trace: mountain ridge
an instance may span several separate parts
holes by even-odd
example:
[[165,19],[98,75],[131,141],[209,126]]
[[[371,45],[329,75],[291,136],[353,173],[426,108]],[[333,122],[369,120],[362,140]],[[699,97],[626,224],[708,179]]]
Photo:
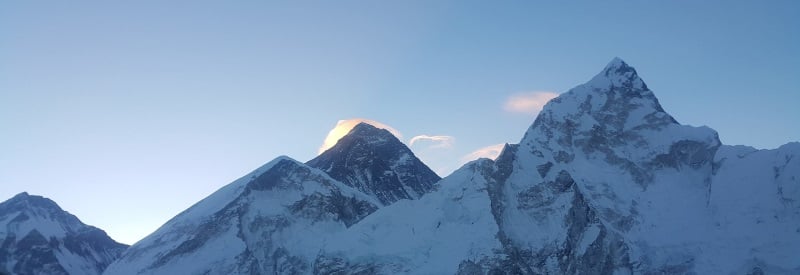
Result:
[[[349,228],[379,208],[396,202],[418,198],[431,189],[434,181],[440,179],[402,143],[388,131],[363,123],[357,125],[335,145],[307,164],[302,163],[285,156],[278,157],[241,178],[225,186],[172,219],[156,231],[134,245],[124,253],[123,257],[107,268],[106,274],[169,273],[191,274],[196,273],[306,273],[313,270],[316,253],[331,235]],[[208,264],[185,264],[200,261]]]
[[[771,162],[761,159],[747,161],[750,168],[725,169],[734,164],[715,159],[722,145],[716,132],[709,128],[681,125],[667,113],[633,68],[620,59],[615,59],[595,77],[547,103],[518,145],[507,145],[496,161],[480,160],[466,165],[441,181],[438,189],[419,200],[385,207],[335,238],[343,241],[322,254],[323,263],[334,262],[338,272],[349,273],[367,266],[376,273],[541,274],[691,273],[710,274],[747,273],[794,274],[800,270],[800,262],[785,256],[798,254],[800,217],[794,206],[799,197],[800,164],[793,157],[800,153],[790,145],[774,151],[757,151],[751,154],[777,154],[774,162],[782,164],[770,179],[769,173]],[[409,226],[394,219],[412,215],[427,199],[450,202],[463,200],[463,193],[447,193],[449,183],[457,191],[459,184],[481,186],[475,196],[484,202],[471,215],[493,217],[495,223],[459,223],[458,212],[440,212],[432,221],[416,217]],[[381,242],[376,247],[391,246],[391,253],[369,252],[373,241],[360,241],[359,236],[389,236],[409,232],[434,232],[413,238],[430,241]],[[461,225],[465,231],[481,232],[498,238],[474,242],[480,247],[459,246],[458,230],[436,233],[447,222]],[[463,256],[457,259],[440,256],[433,262],[418,258],[413,252],[436,250],[440,245],[451,248],[448,253]],[[751,190],[760,190],[758,199],[737,207],[732,203],[745,199]],[[741,180],[749,173],[763,175],[757,180]],[[734,184],[742,189],[729,190],[721,186]],[[372,257],[365,260],[359,249]],[[775,184],[768,190],[757,186]],[[726,247],[736,247],[736,253],[729,252]],[[456,203],[449,203],[441,209],[451,208]],[[743,217],[736,210],[750,213]],[[770,209],[763,212],[746,209]]]
[[22,192],[0,204],[0,269],[0,273],[21,274],[45,273],[50,274],[99,274],[128,247],[111,239],[103,230],[82,223],[78,218],[62,209],[53,201],[47,198]]
[[517,144],[506,144],[497,159],[477,159],[441,179],[390,132],[360,123],[328,150],[304,164],[283,155],[225,186],[176,216],[155,232],[135,244],[105,270],[105,274],[201,274],[206,273],[263,274],[267,273],[324,274],[799,274],[800,262],[795,257],[800,251],[800,142],[791,142],[771,151],[722,144],[713,128],[681,125],[664,108],[634,68],[616,57],[595,76],[547,103]]

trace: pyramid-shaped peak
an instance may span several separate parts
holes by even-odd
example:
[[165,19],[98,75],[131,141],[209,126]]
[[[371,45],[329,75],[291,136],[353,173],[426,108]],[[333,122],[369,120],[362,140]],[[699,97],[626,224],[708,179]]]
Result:
[[[551,100],[543,109],[525,135],[520,143],[528,146],[558,148],[577,146],[582,152],[591,152],[603,146],[613,147],[628,144],[634,144],[637,151],[646,151],[645,147],[660,148],[669,148],[671,140],[665,139],[657,140],[648,145],[645,141],[645,137],[665,135],[671,131],[677,131],[676,135],[681,136],[686,139],[700,137],[697,140],[704,144],[718,144],[715,132],[704,129],[683,129],[675,119],[663,109],[655,95],[638,75],[635,69],[619,58],[613,58],[609,64],[588,82],[572,89]],[[651,155],[646,153],[636,156],[637,161],[643,161]],[[565,162],[570,158],[563,154],[560,159]],[[606,148],[604,152],[613,152]]]
[[385,135],[387,134],[392,135],[388,130],[380,128],[366,122],[361,122],[354,126],[348,134],[367,135]]
[[334,178],[378,200],[386,206],[401,199],[417,199],[432,189],[433,184],[441,178],[414,155],[412,151],[387,129],[382,129],[368,123],[361,122],[355,126],[333,146],[315,158],[306,163],[310,166],[324,171]]
[[638,78],[636,70],[621,59],[616,57],[611,60],[603,70],[603,74],[607,77]]
[[611,69],[630,68],[631,68],[625,61],[618,57],[614,57],[607,65],[605,69],[607,70]]
[[347,134],[340,138],[336,145],[329,149],[333,149],[344,143],[351,143],[357,140],[361,143],[371,144],[372,146],[376,146],[380,144],[391,144],[395,147],[404,147],[405,145],[393,133],[386,129],[377,127],[371,124],[365,122],[361,122],[353,127]]
[[618,57],[614,57],[603,69],[597,76],[603,76],[609,78],[626,78],[638,77],[636,70],[622,59]]
[[626,90],[638,93],[649,91],[649,89],[633,67],[629,65],[619,57],[615,57],[606,65],[604,69],[589,81],[586,85],[596,88],[605,90],[614,89],[614,87],[623,88]]

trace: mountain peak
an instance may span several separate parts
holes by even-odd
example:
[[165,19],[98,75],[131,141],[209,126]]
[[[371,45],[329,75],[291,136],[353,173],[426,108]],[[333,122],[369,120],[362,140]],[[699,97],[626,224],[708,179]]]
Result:
[[361,131],[377,131],[381,130],[381,129],[367,122],[358,122],[360,123],[356,124],[350,132]]
[[411,150],[389,131],[363,122],[358,124],[346,135],[341,138],[335,145],[307,163],[308,165],[326,172],[333,178],[359,190],[375,198],[385,205],[390,204],[401,199],[416,199],[431,190],[434,183],[441,178],[416,157]]
[[589,81],[586,85],[600,89],[608,89],[613,90],[615,87],[620,88],[624,88],[625,90],[639,94],[645,94],[650,92],[648,88],[641,78],[639,77],[637,72],[633,67],[629,65],[619,57],[615,57],[610,61],[602,71]]
[[30,200],[30,199],[35,196],[30,195],[28,192],[22,192],[14,196],[8,200],[10,202],[15,201],[13,202],[19,201],[23,201]]
[[[647,139],[651,136],[672,136],[680,139],[697,141],[712,147],[719,143],[715,131],[704,128],[683,127],[663,109],[653,92],[647,87],[634,68],[619,58],[614,58],[608,65],[588,82],[574,88],[550,101],[542,110],[525,136],[521,143],[536,148],[547,147],[557,152],[564,151],[559,158],[564,163],[574,158],[574,154],[566,154],[571,150],[560,150],[555,148],[573,149],[578,148],[580,153],[600,152],[604,154],[627,151],[641,152],[636,154],[626,153],[626,158],[634,162],[649,160],[652,154],[661,154],[664,148],[670,148],[673,139]],[[629,145],[633,148],[612,149]],[[620,156],[610,155],[612,159]]]
[[[41,196],[35,195],[31,195],[27,192],[23,192],[16,195],[4,203],[2,203],[11,206],[16,205],[23,205],[21,207],[34,207],[43,209],[47,209],[55,211],[62,211],[62,209],[53,201],[48,198]],[[15,206],[13,207],[19,207]]]
[[607,65],[604,70],[614,69],[623,68],[630,68],[630,67],[625,61],[618,57],[614,57]]
[[351,136],[349,135],[360,136],[366,136],[373,137],[388,138],[393,137],[391,138],[398,139],[392,133],[385,129],[379,128],[366,122],[360,122],[349,131],[345,136]]
[[0,229],[0,240],[3,244],[0,254],[0,274],[6,274],[13,270],[14,274],[100,274],[106,266],[120,256],[127,246],[114,241],[102,230],[82,223],[77,217],[63,210],[51,199],[22,192],[4,202],[0,202]]
[[602,74],[606,77],[611,79],[630,80],[634,80],[639,79],[638,75],[635,69],[629,65],[619,57],[615,57],[609,62],[603,70]]

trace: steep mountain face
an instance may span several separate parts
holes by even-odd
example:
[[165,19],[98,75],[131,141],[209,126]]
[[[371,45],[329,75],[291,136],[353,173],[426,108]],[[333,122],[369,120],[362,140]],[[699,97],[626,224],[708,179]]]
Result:
[[172,219],[152,234],[135,244],[123,254],[122,258],[107,268],[106,274],[286,274],[309,273],[316,254],[330,235],[346,229],[377,209],[379,202],[332,178],[323,172],[286,157],[279,157],[242,178],[224,187]]
[[683,251],[670,251],[673,247],[692,242],[703,242],[702,237],[686,233],[686,229],[703,225],[708,217],[699,210],[706,207],[709,197],[714,153],[720,145],[716,132],[706,127],[698,128],[680,125],[664,110],[633,68],[616,58],[605,69],[586,84],[577,87],[549,102],[527,132],[516,150],[504,152],[510,156],[498,159],[498,166],[510,167],[508,177],[498,183],[496,217],[505,237],[506,254],[517,255],[515,270],[538,273],[545,272],[573,273],[654,272],[680,273],[692,270],[692,258]]
[[[800,264],[797,260],[781,260],[788,254],[800,253],[800,232],[795,232],[800,226],[796,207],[789,203],[798,199],[797,163],[790,160],[800,152],[789,147],[759,154],[783,156],[772,159],[731,159],[725,147],[722,151],[715,131],[705,127],[698,128],[680,125],[662,109],[657,100],[631,66],[616,58],[597,77],[550,102],[525,135],[509,164],[514,168],[500,188],[503,206],[500,227],[508,237],[508,247],[528,255],[520,259],[521,265],[535,272],[552,271],[579,273],[587,271],[649,273],[678,273],[721,274],[766,271],[795,273]],[[750,198],[746,189],[759,189],[771,195]],[[754,176],[775,168],[775,178]],[[730,204],[731,197],[741,199],[739,208]],[[759,213],[749,219],[741,216],[745,212]],[[755,216],[776,220],[772,223],[760,220]],[[530,231],[545,231],[551,234],[529,234]]]
[[[389,206],[368,217],[349,230],[339,233],[317,260],[316,270],[350,273],[368,269],[370,273],[547,274],[799,274],[800,262],[794,255],[800,254],[800,216],[798,210],[800,179],[800,145],[793,143],[774,150],[721,146],[715,130],[681,125],[666,113],[634,69],[616,58],[597,76],[548,103],[518,145],[507,145],[495,162],[484,160],[471,163],[441,181],[438,189],[419,200]],[[465,237],[462,231],[476,233]]]
[[323,170],[333,178],[342,182],[366,194],[375,198],[384,205],[388,205],[402,199],[417,199],[432,189],[434,183],[442,179],[423,163],[400,141],[387,130],[377,128],[366,123],[361,123],[356,126],[334,146],[317,157],[306,163],[310,166]]
[[715,229],[707,236],[720,252],[716,255],[702,255],[705,260],[722,262],[728,260],[739,265],[738,273],[757,273],[761,271],[765,274],[800,274],[800,260],[794,256],[800,254],[800,143],[793,142],[772,150],[758,150],[744,146],[721,146],[716,155],[708,208],[713,218],[712,225]]
[[21,193],[0,204],[0,274],[99,274],[126,249],[127,245],[115,242],[102,230],[84,224],[76,217],[63,210],[53,201],[43,197]]

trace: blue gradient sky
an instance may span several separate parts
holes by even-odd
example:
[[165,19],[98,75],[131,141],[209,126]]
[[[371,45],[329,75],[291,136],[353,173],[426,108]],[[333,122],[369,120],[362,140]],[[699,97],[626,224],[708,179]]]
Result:
[[126,243],[135,242],[196,201],[280,154],[306,161],[315,156],[326,135],[340,119],[367,118],[390,125],[402,133],[405,142],[417,134],[453,136],[450,147],[421,142],[412,148],[439,172],[456,169],[462,157],[479,148],[505,142],[516,143],[533,120],[536,112],[514,113],[503,108],[508,98],[516,94],[537,91],[563,92],[588,80],[617,55],[636,68],[667,110],[681,123],[715,128],[724,143],[769,148],[800,139],[800,85],[800,1],[630,1],[596,1],[565,4],[525,2],[455,1],[341,1],[318,3],[295,1],[291,5],[264,1],[131,1],[127,3],[64,1],[3,1],[0,5],[0,201],[23,191],[50,197],[85,222],[105,229],[113,238]]

